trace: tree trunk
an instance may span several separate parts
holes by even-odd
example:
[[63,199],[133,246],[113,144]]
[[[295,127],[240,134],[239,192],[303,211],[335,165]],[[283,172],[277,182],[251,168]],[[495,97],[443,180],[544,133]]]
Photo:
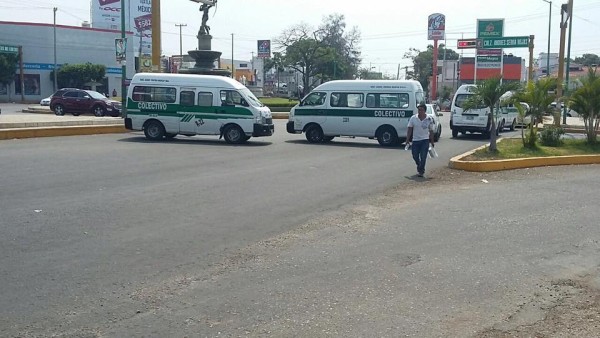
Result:
[[497,150],[497,145],[496,138],[497,140],[496,133],[496,125],[495,121],[496,119],[494,115],[493,107],[490,107],[491,122],[490,139],[489,151],[494,152],[498,151]]

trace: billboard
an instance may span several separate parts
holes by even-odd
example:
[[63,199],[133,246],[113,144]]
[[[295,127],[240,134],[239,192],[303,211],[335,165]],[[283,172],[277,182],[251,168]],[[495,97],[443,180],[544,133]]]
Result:
[[[135,55],[144,54],[151,54],[152,50],[152,22],[151,18],[152,14],[151,0],[132,0],[127,2],[129,8],[126,8],[125,29],[134,33],[133,41],[128,41],[134,44]],[[92,0],[91,17],[93,28],[115,30],[121,30],[121,0]]]
[[[504,19],[477,19],[477,39],[496,38],[504,37],[503,36]],[[502,49],[489,49],[485,52],[479,48],[477,50],[477,68],[490,69],[501,69],[502,65]]]
[[433,13],[428,18],[428,40],[445,40],[445,15],[438,13]]
[[271,41],[269,40],[258,40],[258,51],[257,56],[260,58],[270,58],[271,56]]

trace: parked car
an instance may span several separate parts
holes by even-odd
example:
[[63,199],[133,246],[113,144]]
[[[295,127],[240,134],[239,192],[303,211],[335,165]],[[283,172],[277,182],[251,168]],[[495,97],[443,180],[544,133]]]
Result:
[[45,98],[40,101],[40,105],[43,106],[49,106],[51,101],[52,96],[48,96],[50,97]]
[[441,116],[443,116],[443,114],[439,112],[439,110],[432,104],[426,104],[427,110],[427,114],[432,117],[435,123],[435,126],[436,130],[434,136],[434,142],[438,142],[440,138],[442,130],[442,127],[439,118]]
[[55,114],[61,116],[70,113],[75,116],[85,113],[91,113],[98,117],[106,115],[119,116],[121,112],[121,103],[117,101],[111,100],[105,96],[95,91],[68,88],[70,89],[62,89],[56,92],[52,97],[50,104],[50,108]]

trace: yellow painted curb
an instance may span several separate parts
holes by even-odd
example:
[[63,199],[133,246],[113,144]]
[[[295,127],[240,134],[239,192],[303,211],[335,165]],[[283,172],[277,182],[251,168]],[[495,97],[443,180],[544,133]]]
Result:
[[488,145],[484,145],[466,153],[453,157],[449,163],[449,168],[475,172],[486,172],[526,168],[546,166],[569,165],[592,164],[600,164],[600,155],[577,155],[561,156],[537,157],[514,159],[493,160],[481,161],[463,161],[461,159],[474,153],[476,151],[488,147]]
[[72,126],[54,127],[32,128],[20,128],[0,130],[0,140],[13,139],[44,137],[66,136],[83,135],[103,134],[120,133],[130,132],[122,125],[98,125],[96,126]]

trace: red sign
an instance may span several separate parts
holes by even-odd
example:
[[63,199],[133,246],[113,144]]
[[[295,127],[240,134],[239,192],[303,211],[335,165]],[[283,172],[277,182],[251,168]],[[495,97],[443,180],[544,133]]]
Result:
[[151,30],[152,26],[152,14],[148,14],[146,15],[134,18],[135,24],[137,31],[140,31]]
[[477,47],[477,43],[476,39],[459,39],[458,41],[457,48],[460,49],[473,49]]
[[103,6],[114,3],[118,3],[122,0],[98,0],[100,6]]

